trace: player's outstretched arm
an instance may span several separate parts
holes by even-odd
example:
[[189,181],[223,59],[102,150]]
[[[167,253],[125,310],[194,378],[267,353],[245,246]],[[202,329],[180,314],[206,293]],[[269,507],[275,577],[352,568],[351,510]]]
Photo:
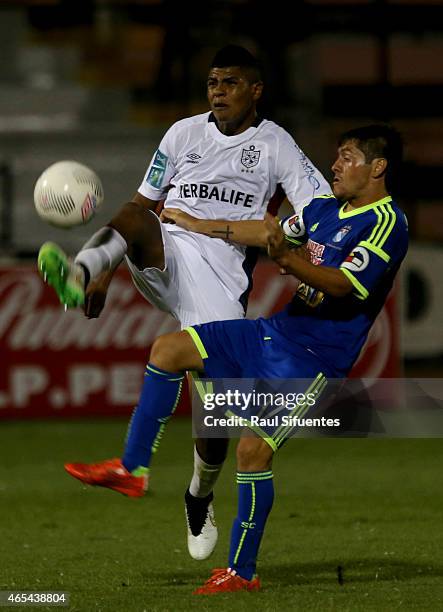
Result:
[[213,238],[220,238],[230,242],[234,242],[249,246],[266,247],[267,243],[267,233],[264,224],[262,220],[251,220],[239,221],[199,219],[179,209],[173,208],[165,208],[160,215],[161,220],[166,223],[175,223],[181,227],[190,231],[203,234]]
[[280,267],[284,272],[295,276],[301,281],[334,297],[343,297],[348,294],[353,290],[353,285],[341,270],[327,266],[317,266],[308,261],[295,250],[289,249],[283,230],[277,220],[270,215],[267,215],[264,223],[267,233],[267,248],[268,254]]

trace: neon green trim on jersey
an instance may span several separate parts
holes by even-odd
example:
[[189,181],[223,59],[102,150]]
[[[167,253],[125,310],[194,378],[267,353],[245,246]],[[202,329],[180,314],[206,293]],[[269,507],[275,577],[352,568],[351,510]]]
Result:
[[338,269],[340,269],[350,281],[358,292],[358,293],[357,297],[360,299],[364,299],[363,300],[367,298],[369,294],[368,290],[362,285],[348,269],[342,267]]
[[288,237],[285,233],[285,240],[297,246],[301,246],[303,243],[303,242],[290,237]]
[[[271,437],[262,429],[258,426],[252,425],[250,421],[244,417],[242,417],[244,422],[246,423],[246,427],[252,431],[253,431],[267,443],[271,448],[275,452],[278,448]],[[233,412],[229,410],[225,411],[226,416],[238,416]]]
[[368,239],[369,243],[373,241],[375,236],[377,233],[379,228],[383,221],[383,216],[379,210],[375,208],[374,212],[376,213],[378,220],[377,224],[373,227],[372,233]]
[[332,194],[327,194],[316,196],[313,198],[311,199],[330,199],[335,198],[334,194],[330,193]]
[[267,436],[261,436],[264,442],[265,442],[270,446],[271,450],[275,453],[278,449],[278,447],[273,438],[266,435]]
[[[317,399],[321,394],[327,384],[327,380],[323,373],[319,373],[316,378],[306,391],[304,395],[315,393]],[[280,447],[283,443],[292,429],[294,429],[295,425],[281,425],[274,434],[273,437],[278,447]],[[297,406],[287,415],[291,417],[296,417],[300,419],[306,414],[311,406],[310,406],[306,400],[303,404]]]
[[[213,381],[205,381],[200,379],[200,374],[195,371],[190,371],[190,374],[193,380],[194,385],[203,404],[205,401],[206,394],[213,394]],[[192,385],[190,389],[192,392]]]
[[369,242],[373,242],[375,246],[377,243],[384,234],[389,224],[390,220],[390,216],[384,207],[380,207],[379,211],[378,211],[381,216],[381,218],[376,226],[373,231],[370,238],[369,237]]
[[[326,379],[323,374],[324,373],[319,373],[316,378],[311,384],[306,391],[305,394],[312,393],[319,394],[326,384]],[[276,431],[273,436],[273,438],[278,446],[281,445],[286,435],[293,427],[292,425],[281,425]],[[297,406],[290,412],[288,416],[295,417],[300,417],[300,415],[306,413],[306,409],[307,401],[302,404]]]
[[189,333],[196,346],[197,349],[202,359],[204,359],[208,358],[208,355],[202,341],[199,336],[196,330],[192,327],[188,327],[183,330]]
[[371,234],[368,241],[381,248],[389,236],[396,222],[396,213],[389,204],[383,206],[377,211],[378,221]]
[[375,209],[378,207],[388,203],[392,201],[391,196],[387,196],[375,202],[355,209],[344,213],[344,209],[347,204],[347,202],[343,204],[339,210],[339,218],[342,219],[361,214],[368,211],[368,210]]
[[213,385],[212,381],[206,382],[201,381],[203,380],[194,380],[194,384],[201,400],[204,404],[206,397],[207,394],[213,394]]
[[391,220],[389,225],[383,236],[378,240],[376,246],[380,247],[381,248],[384,244],[389,236],[395,224],[396,220],[396,214],[394,210],[393,211],[392,206],[389,205],[385,207],[389,212],[391,215]]
[[366,248],[377,255],[387,263],[389,262],[391,258],[390,257],[386,252],[370,243],[370,242],[364,240],[359,243],[359,246],[362,246]]

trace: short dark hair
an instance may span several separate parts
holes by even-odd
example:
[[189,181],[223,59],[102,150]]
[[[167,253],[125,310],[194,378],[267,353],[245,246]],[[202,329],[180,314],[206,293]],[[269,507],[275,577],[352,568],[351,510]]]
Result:
[[373,124],[371,125],[355,128],[347,131],[342,134],[339,139],[338,145],[341,146],[348,141],[355,141],[359,149],[364,153],[366,163],[370,163],[376,158],[383,158],[387,160],[387,167],[385,176],[385,180],[387,191],[390,192],[395,189],[395,185],[402,162],[403,154],[403,142],[400,133],[393,127],[387,124]]
[[252,82],[256,82],[262,80],[262,67],[260,61],[245,48],[239,45],[229,44],[216,52],[210,67],[213,68],[222,68],[226,67],[237,66],[248,70],[249,74],[249,78]]

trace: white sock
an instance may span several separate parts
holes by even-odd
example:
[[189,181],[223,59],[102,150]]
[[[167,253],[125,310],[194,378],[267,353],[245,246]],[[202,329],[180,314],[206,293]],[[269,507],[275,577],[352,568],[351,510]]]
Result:
[[204,462],[199,455],[196,447],[194,445],[194,471],[189,489],[191,495],[198,498],[203,498],[208,496],[213,489],[223,466],[223,463],[216,465],[210,465]]
[[127,243],[120,233],[110,227],[103,227],[92,236],[82,248],[75,258],[75,263],[83,265],[88,270],[91,279],[97,276],[102,272],[113,268],[118,265],[126,253],[127,249]]

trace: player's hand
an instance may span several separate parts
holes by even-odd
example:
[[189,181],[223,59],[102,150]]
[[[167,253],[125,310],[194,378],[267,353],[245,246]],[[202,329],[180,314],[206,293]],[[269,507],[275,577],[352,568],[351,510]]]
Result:
[[114,272],[106,271],[89,281],[85,293],[84,313],[87,318],[98,318],[105,304],[108,288]]
[[297,247],[294,251],[295,253],[304,260],[310,262],[311,262],[311,258],[310,253],[306,246],[307,245],[303,245],[299,247]]
[[288,248],[284,233],[277,219],[271,215],[267,213],[264,221],[267,233],[267,251],[269,256],[273,259],[277,260],[288,252]]
[[190,231],[196,231],[198,223],[200,220],[185,212],[179,209],[175,208],[171,208],[167,207],[169,208],[164,208],[160,215],[160,220],[164,223],[174,223],[183,228]]

